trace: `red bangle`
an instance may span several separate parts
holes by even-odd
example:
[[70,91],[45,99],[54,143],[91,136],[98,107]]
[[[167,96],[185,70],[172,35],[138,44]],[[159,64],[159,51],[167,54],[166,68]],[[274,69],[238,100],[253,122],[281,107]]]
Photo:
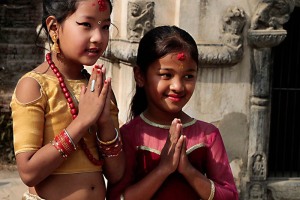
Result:
[[53,141],[51,141],[51,143],[59,152],[62,156],[62,157],[66,159],[72,152],[76,150],[76,147],[74,143],[68,133],[64,130],[59,134],[55,136]]
[[115,157],[119,155],[122,150],[122,142],[120,137],[118,137],[116,141],[113,143],[109,145],[104,145],[98,141],[98,144],[99,150],[101,153],[103,157]]

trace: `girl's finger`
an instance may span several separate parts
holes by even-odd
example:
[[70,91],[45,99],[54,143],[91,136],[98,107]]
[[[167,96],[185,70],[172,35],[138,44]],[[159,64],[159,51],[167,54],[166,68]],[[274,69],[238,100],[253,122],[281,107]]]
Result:
[[102,76],[103,80],[106,80],[106,69],[103,64],[99,65],[98,64],[94,66],[96,67],[94,68],[100,69],[102,71],[103,77]]
[[95,86],[97,78],[96,71],[98,70],[94,67],[92,70],[92,72],[87,86],[87,90],[91,92],[94,92],[95,90]]
[[96,94],[100,95],[101,89],[102,91],[103,83],[103,74],[101,70],[102,69],[96,69],[96,76],[97,78],[95,82],[95,90]]
[[108,80],[105,80],[99,96],[100,97],[100,101],[105,102],[107,101],[107,96],[109,92],[111,86],[110,85],[110,79],[106,79]]

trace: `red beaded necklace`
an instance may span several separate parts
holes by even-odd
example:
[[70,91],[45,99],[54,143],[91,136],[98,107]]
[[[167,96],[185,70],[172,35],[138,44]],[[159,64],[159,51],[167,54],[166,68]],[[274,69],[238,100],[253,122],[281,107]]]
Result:
[[[64,81],[64,79],[62,75],[57,68],[51,58],[51,53],[47,53],[46,55],[46,59],[50,67],[58,79],[59,83],[60,86],[68,103],[70,110],[71,115],[72,113],[72,117],[74,120],[77,116],[78,112],[73,102],[73,100],[67,87]],[[103,160],[98,160],[95,158],[93,156],[87,146],[83,138],[79,141],[79,143],[80,145],[87,157],[94,165],[101,166],[103,165]],[[87,73],[85,70],[83,73]]]

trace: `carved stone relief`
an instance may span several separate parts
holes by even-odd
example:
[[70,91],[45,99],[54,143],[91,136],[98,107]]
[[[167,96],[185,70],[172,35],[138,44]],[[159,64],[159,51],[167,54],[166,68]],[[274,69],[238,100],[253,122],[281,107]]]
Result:
[[245,23],[246,22],[245,13],[242,9],[235,7],[230,7],[226,12],[222,20],[222,28],[221,45],[204,45],[199,48],[199,57],[200,63],[205,64],[235,64],[239,62],[242,58],[243,52],[243,36],[242,34]]
[[251,20],[251,23],[248,35],[249,44],[256,48],[271,47],[275,46],[281,43],[285,38],[287,33],[283,28],[283,24],[289,20],[289,17],[295,6],[295,0],[261,0],[259,3]]
[[262,152],[256,152],[252,157],[251,163],[252,169],[252,174],[251,179],[254,180],[265,180],[266,178],[266,167],[267,169],[266,162],[266,157],[264,153]]
[[[242,34],[246,19],[244,10],[236,7],[231,7],[226,11],[222,20],[222,28],[221,26],[222,35],[218,44],[198,44],[199,54],[199,61],[201,64],[216,65],[232,65],[238,63],[242,59],[243,53],[243,38]],[[111,46],[105,54],[109,59],[120,60],[131,63],[135,61],[138,44],[137,43],[146,31],[154,27],[154,3],[152,2],[135,1],[129,3],[128,20],[128,40],[115,39],[111,40]]]
[[128,16],[127,31],[128,37],[127,35],[128,40],[135,42],[139,42],[139,40],[143,37],[145,33],[154,28],[154,2],[135,1],[137,2],[128,2]]
[[258,183],[253,183],[255,184],[250,185],[249,190],[249,200],[262,200],[266,199],[264,197],[265,192],[264,190],[264,186]]

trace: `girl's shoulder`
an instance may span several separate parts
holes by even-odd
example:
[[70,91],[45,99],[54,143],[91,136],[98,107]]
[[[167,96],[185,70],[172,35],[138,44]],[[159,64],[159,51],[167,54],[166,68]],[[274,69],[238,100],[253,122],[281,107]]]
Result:
[[199,120],[195,120],[197,121],[193,124],[184,128],[184,132],[187,132],[191,137],[192,135],[198,138],[204,138],[208,139],[209,138],[213,140],[215,138],[220,136],[220,132],[219,130],[214,124],[207,122]]
[[126,131],[126,130],[134,128],[141,125],[140,122],[141,124],[141,120],[139,116],[136,117],[130,120],[121,126],[120,130]]
[[41,77],[32,71],[30,71],[23,75],[19,80],[14,91],[14,93],[12,97],[12,102],[16,102],[21,105],[29,105],[36,102],[44,96],[43,94],[42,83],[43,82]]
[[200,120],[196,120],[195,126],[196,126],[202,129],[203,130],[210,132],[213,131],[218,131],[218,128],[213,124],[209,122],[207,122]]

